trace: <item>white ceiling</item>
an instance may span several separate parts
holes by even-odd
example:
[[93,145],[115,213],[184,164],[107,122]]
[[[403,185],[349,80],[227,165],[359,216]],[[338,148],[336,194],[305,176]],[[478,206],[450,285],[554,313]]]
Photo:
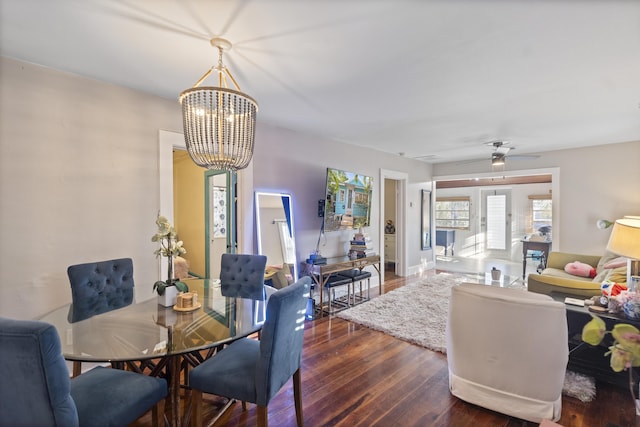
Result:
[[640,1],[636,0],[277,0],[234,1],[194,0],[0,0],[0,54],[177,100],[178,95],[217,62],[217,51],[208,44],[211,37],[222,36],[235,45],[223,58],[243,90],[258,101],[261,122],[392,153],[439,162],[489,157],[492,149],[484,143],[498,139],[510,140],[514,155],[575,147],[640,140]]

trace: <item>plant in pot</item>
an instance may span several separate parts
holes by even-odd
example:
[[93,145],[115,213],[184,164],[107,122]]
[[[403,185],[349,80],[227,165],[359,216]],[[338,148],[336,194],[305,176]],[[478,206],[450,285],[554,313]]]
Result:
[[[186,249],[182,246],[183,242],[177,240],[177,235],[174,228],[164,216],[158,216],[156,223],[158,230],[151,240],[160,243],[160,247],[154,252],[157,257],[162,256],[167,257],[168,265],[167,281],[156,281],[153,288],[159,296],[163,296],[165,303],[160,303],[166,306],[175,304],[175,297],[179,291],[183,292],[187,292],[188,288],[187,284],[173,277],[173,258],[186,253]],[[173,294],[169,299],[165,296],[169,293]]]
[[610,355],[610,367],[615,372],[620,372],[627,369],[629,376],[629,387],[636,411],[636,415],[640,415],[640,400],[637,400],[634,390],[633,372],[632,368],[640,366],[640,331],[635,326],[624,323],[619,323],[615,325],[611,331],[607,331],[605,322],[601,318],[592,315],[593,319],[583,327],[582,336],[582,340],[587,343],[594,346],[600,345],[606,334],[611,334],[614,340],[605,356]]

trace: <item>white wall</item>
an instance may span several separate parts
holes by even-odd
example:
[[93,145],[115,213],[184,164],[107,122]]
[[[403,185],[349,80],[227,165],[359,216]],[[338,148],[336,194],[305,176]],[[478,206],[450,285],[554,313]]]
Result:
[[[155,220],[159,207],[158,133],[160,129],[181,132],[182,124],[179,104],[176,99],[169,100],[6,58],[0,57],[0,243],[0,317],[33,318],[69,302],[71,297],[66,268],[73,264],[122,257],[133,258],[136,300],[153,298],[152,285],[158,278],[158,262],[153,253],[157,246],[150,240],[156,229]],[[299,260],[305,258],[316,245],[320,221],[317,215],[317,200],[323,197],[326,166],[355,170],[377,177],[381,168],[407,172],[410,177],[409,189],[408,230],[415,230],[415,248],[419,247],[419,188],[431,177],[431,167],[420,162],[279,129],[258,122],[253,181],[256,189],[288,192],[293,196]],[[379,183],[375,183],[371,232],[377,245]],[[337,250],[346,236],[328,236],[326,250]],[[419,262],[420,251],[410,254],[410,263]],[[250,200],[244,209],[253,215],[253,204]]]
[[[608,240],[610,230],[598,230],[594,223],[599,219],[613,220],[626,215],[640,215],[640,141],[613,144],[569,150],[562,150],[540,153],[540,159],[523,161],[508,161],[505,170],[509,172],[534,170],[559,167],[559,207],[554,201],[554,209],[558,208],[559,214],[554,219],[554,250],[576,253],[591,254],[602,254]],[[482,162],[463,165],[452,163],[434,165],[434,176],[442,176],[469,175],[492,172],[489,160]],[[557,246],[555,240],[561,242]]]
[[133,257],[137,300],[152,297],[152,285],[157,275],[157,261],[153,253],[156,246],[150,239],[156,230],[155,220],[158,209],[158,128],[181,128],[180,110],[177,101],[171,101],[1,57],[0,64],[0,197],[1,203],[0,230],[2,254],[0,258],[0,315],[21,318],[34,317],[70,301],[71,295],[65,268],[73,264],[123,257]]
[[[371,149],[348,145],[310,135],[304,135],[258,123],[253,163],[254,185],[255,191],[277,191],[291,194],[295,218],[297,255],[299,261],[305,260],[316,247],[322,222],[317,213],[318,200],[325,199],[326,168],[331,167],[372,176],[374,180],[372,200],[371,226],[364,229],[372,239],[375,252],[380,252],[380,222],[385,219],[380,217],[379,192],[384,190],[379,180],[380,168],[406,173],[409,177],[407,193],[407,263],[410,268],[419,265],[423,256],[432,256],[430,251],[422,252],[420,248],[420,188],[430,189],[431,165],[402,157],[383,153]],[[320,247],[322,255],[328,257],[346,255],[348,242],[353,236],[353,231],[326,232]]]

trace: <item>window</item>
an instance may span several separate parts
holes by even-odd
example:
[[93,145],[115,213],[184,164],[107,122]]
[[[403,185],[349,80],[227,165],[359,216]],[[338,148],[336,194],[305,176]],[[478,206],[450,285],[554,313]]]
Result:
[[468,230],[470,227],[470,207],[471,203],[469,197],[445,197],[441,198],[437,198],[435,205],[435,222],[436,228],[455,229],[463,229]]
[[552,204],[551,195],[533,195],[529,196],[531,209],[531,218],[530,225],[531,229],[530,232],[537,232],[542,227],[549,227],[550,231],[552,224]]

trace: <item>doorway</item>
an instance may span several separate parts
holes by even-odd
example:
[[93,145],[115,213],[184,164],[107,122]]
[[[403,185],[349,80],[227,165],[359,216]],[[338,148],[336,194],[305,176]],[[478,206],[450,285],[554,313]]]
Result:
[[205,215],[204,222],[205,228],[204,232],[206,244],[205,248],[206,270],[207,277],[211,278],[220,277],[220,258],[223,253],[235,253],[237,248],[236,221],[237,216],[236,197],[236,184],[235,173],[220,171],[206,171],[205,175],[204,204]]
[[385,225],[384,232],[384,268],[385,272],[391,272],[397,275],[396,269],[397,263],[396,225],[397,223],[397,190],[398,182],[394,179],[385,179],[383,188],[385,201],[384,212],[382,219]]
[[[173,158],[174,150],[186,151],[186,147],[182,133],[159,130],[159,208],[158,212],[163,214],[172,224],[176,223],[174,204],[174,167]],[[236,209],[234,230],[235,240],[234,245],[237,252],[245,253],[252,253],[253,243],[253,199],[252,177],[253,173],[253,167],[251,163],[247,168],[240,171],[236,174],[234,187],[236,196],[234,205]],[[204,241],[206,223],[204,217],[205,212],[204,195],[205,180],[201,172],[197,185],[203,190],[199,191],[203,200],[197,209],[202,218],[193,224],[200,227],[200,235],[203,243],[198,243],[199,249],[202,253],[203,273],[207,269],[203,266],[210,261],[204,256],[207,245]],[[166,257],[160,257],[158,265],[158,277],[162,277],[162,272],[167,270]],[[205,170],[199,167],[200,172]]]
[[[408,175],[407,173],[381,169],[380,172],[380,209],[379,213],[380,231],[380,240],[379,244],[381,257],[383,262],[387,259],[388,255],[385,247],[385,235],[390,233],[385,233],[386,221],[387,205],[391,206],[395,204],[395,221],[394,225],[395,229],[395,274],[403,277],[407,275],[406,254],[406,225],[407,221],[405,208],[407,196]],[[388,197],[385,188],[387,181],[393,182],[393,191]],[[381,283],[384,283],[384,275],[381,271]],[[394,249],[390,248],[389,252],[393,255]]]
[[[443,248],[436,247],[436,268],[460,271],[475,271],[483,266],[475,266],[474,261],[507,261],[515,266],[513,271],[522,269],[522,255],[521,238],[531,232],[531,197],[535,198],[542,194],[553,201],[551,217],[555,219],[560,218],[560,207],[558,202],[560,195],[560,184],[559,167],[518,171],[504,171],[497,175],[491,173],[439,176],[435,176],[435,200],[466,197],[471,206],[468,226],[456,229],[455,257],[444,256]],[[487,228],[487,219],[490,215],[485,212],[487,196],[500,196],[507,198],[501,201],[499,197],[493,199],[500,204],[504,201],[509,209],[492,218],[497,221],[498,234],[488,243]],[[559,237],[556,232],[560,225],[554,221],[554,247],[560,247]],[[436,227],[446,229],[446,224],[442,225],[436,212]],[[507,237],[503,244],[502,237],[503,233]],[[502,214],[502,220],[497,219]]]

